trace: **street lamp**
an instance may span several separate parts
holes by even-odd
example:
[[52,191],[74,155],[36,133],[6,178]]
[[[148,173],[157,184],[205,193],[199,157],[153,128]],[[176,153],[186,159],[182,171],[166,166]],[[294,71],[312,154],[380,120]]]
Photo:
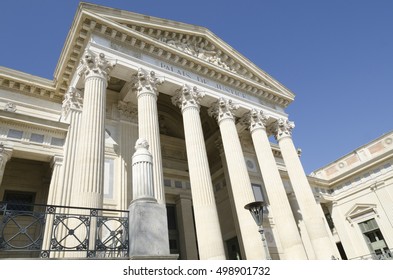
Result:
[[258,230],[261,235],[261,237],[266,257],[267,260],[271,260],[270,254],[268,248],[264,232],[263,225],[263,208],[265,204],[263,201],[257,201],[248,204],[244,206],[245,209],[250,211],[250,212],[256,223],[258,227]]

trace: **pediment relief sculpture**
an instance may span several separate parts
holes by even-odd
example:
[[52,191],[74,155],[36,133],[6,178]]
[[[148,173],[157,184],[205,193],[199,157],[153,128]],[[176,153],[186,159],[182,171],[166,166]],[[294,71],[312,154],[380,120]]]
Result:
[[185,38],[180,39],[176,39],[168,38],[164,36],[160,36],[158,40],[170,46],[178,49],[183,52],[196,57],[205,61],[216,65],[226,70],[236,73],[234,69],[230,67],[224,62],[222,60],[218,55],[217,51],[207,49],[204,42],[190,42]]

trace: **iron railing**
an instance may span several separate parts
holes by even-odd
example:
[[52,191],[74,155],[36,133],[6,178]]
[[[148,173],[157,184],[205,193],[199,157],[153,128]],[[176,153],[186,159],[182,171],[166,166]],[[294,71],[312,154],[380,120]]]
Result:
[[129,211],[107,209],[97,209],[36,204],[27,204],[0,202],[0,258],[124,258],[128,258],[129,238]]
[[350,259],[351,260],[393,260],[393,249],[388,249],[378,254],[375,253],[364,255]]

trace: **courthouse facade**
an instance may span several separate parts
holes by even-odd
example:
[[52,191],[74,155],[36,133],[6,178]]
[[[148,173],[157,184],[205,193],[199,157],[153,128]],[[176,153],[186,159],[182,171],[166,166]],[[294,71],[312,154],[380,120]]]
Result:
[[[374,253],[362,238],[359,222],[364,227],[378,228],[384,236],[383,252],[387,253],[393,238],[388,205],[384,214],[379,208],[392,200],[388,184],[377,181],[370,192],[382,201],[380,205],[375,198],[345,205],[339,191],[344,169],[356,159],[344,159],[338,163],[337,174],[330,165],[307,178],[300,162],[300,155],[291,138],[294,125],[284,110],[294,99],[294,94],[205,28],[94,5],[81,3],[62,50],[53,81],[0,67],[0,202],[1,225],[0,246],[1,257],[8,257],[21,251],[34,257],[114,257],[122,249],[121,257],[134,258],[224,259],[264,259],[268,257],[254,220],[244,206],[256,200],[265,200],[263,227],[269,254],[274,259],[330,259],[353,258]],[[151,172],[137,172],[138,156],[133,156],[138,138],[139,154],[151,153]],[[152,253],[134,246],[154,231],[161,244],[157,247],[149,247],[155,240],[142,245],[148,248],[160,248]],[[390,145],[392,138],[384,138],[372,151],[369,160]],[[390,174],[390,164],[387,156],[378,166],[383,174]],[[16,205],[22,202],[39,206]],[[151,184],[143,180],[151,175]],[[277,143],[270,143],[271,136],[275,137]],[[43,226],[39,230],[30,224]],[[332,231],[331,220],[336,222]],[[377,226],[384,220],[382,229]],[[351,238],[356,232],[358,239]]]

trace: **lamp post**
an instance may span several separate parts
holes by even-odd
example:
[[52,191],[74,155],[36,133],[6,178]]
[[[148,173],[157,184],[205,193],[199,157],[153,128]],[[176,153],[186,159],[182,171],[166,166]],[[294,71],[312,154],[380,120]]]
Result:
[[250,211],[250,212],[256,223],[258,227],[258,230],[261,235],[261,237],[265,253],[266,258],[267,260],[271,260],[270,254],[268,248],[264,232],[263,225],[263,209],[264,205],[265,205],[263,201],[257,201],[248,204],[244,206],[245,209]]

